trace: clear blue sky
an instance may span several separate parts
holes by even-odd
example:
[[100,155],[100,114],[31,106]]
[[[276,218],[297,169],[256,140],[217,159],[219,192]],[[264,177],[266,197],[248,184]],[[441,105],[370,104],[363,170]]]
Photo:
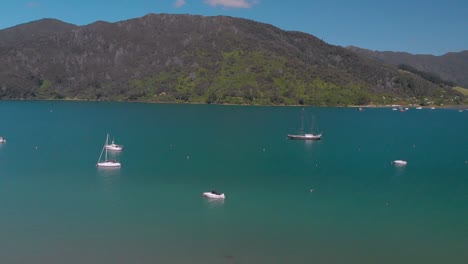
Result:
[[468,50],[468,0],[360,0],[208,0],[31,0],[1,0],[0,5],[0,29],[44,18],[54,18],[78,25],[84,25],[99,20],[114,22],[142,16],[149,13],[192,14],[212,16],[223,15],[246,18],[274,25],[282,29],[306,32],[321,38],[331,44],[345,46],[351,45],[374,50],[404,51],[417,54],[430,54],[439,55],[452,51]]

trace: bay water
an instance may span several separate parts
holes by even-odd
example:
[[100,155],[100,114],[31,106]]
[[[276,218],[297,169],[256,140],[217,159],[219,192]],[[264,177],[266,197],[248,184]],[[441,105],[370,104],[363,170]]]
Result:
[[[46,101],[2,101],[0,105],[0,133],[8,142],[0,145],[0,263],[468,263],[468,113],[450,109],[393,111],[389,108],[369,108],[362,111],[352,108],[278,107]],[[107,134],[125,147],[122,152],[108,154],[122,163],[121,169],[102,169],[95,166]],[[323,140],[311,142],[288,140],[287,135],[301,131],[302,115],[306,131],[323,132]],[[226,194],[225,201],[204,199],[201,193],[215,189]],[[396,167],[390,162],[397,159],[408,160],[408,166]]]

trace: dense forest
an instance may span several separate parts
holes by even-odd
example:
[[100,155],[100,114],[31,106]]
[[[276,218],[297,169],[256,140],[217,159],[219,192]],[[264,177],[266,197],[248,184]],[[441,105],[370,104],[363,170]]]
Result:
[[0,31],[0,99],[64,99],[196,103],[276,105],[304,105],[333,106],[406,103],[423,104],[458,104],[466,102],[466,97],[451,88],[451,83],[431,80],[416,70],[403,69],[373,60],[341,47],[328,44],[309,34],[282,30],[270,25],[249,20],[222,16],[210,17],[187,15],[150,14],[144,17],[115,23],[99,22],[84,26],[78,26],[51,19],[45,19],[20,25]]

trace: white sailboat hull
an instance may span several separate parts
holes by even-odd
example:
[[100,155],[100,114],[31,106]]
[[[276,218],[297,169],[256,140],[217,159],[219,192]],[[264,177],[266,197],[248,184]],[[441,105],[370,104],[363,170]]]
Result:
[[121,167],[121,163],[117,162],[114,162],[109,161],[105,162],[99,162],[97,163],[97,167]]
[[295,135],[288,134],[288,138],[298,140],[320,140],[322,136],[322,134],[316,135],[311,134]]

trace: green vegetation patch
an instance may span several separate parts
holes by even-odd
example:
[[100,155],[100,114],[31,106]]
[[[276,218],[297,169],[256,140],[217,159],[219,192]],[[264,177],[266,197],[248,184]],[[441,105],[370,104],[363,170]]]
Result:
[[454,87],[453,90],[454,90],[464,95],[464,96],[468,96],[468,89],[457,86],[458,87]]

